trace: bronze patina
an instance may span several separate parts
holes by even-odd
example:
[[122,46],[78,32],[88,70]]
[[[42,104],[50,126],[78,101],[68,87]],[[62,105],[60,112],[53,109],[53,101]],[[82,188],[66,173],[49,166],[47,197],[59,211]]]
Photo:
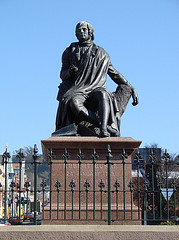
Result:
[[[62,56],[62,66],[60,75],[62,82],[59,86],[59,90],[57,98],[59,105],[57,112],[56,123],[56,131],[52,135],[62,136],[65,135],[75,135],[90,136],[88,135],[103,137],[116,136],[120,136],[120,119],[124,111],[131,96],[132,96],[134,106],[138,104],[138,97],[134,88],[112,65],[108,53],[102,48],[98,46],[93,42],[94,38],[94,30],[90,23],[82,21],[77,24],[76,29],[76,36],[79,42],[73,42],[64,52]],[[116,91],[112,93],[106,89],[106,84],[107,74],[118,86]]]

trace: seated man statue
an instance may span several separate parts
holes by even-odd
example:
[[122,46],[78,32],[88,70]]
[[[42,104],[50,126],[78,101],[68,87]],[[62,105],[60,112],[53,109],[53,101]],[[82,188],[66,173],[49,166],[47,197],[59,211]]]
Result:
[[[82,21],[77,24],[76,29],[76,36],[79,41],[71,44],[64,52],[62,58],[62,66],[60,74],[62,81],[59,87],[57,99],[59,103],[56,120],[56,132],[60,135],[69,135],[62,131],[72,124],[76,126],[77,134],[84,135],[83,130],[85,128],[80,128],[79,126],[87,127],[90,131],[101,137],[116,136],[120,136],[120,117],[124,111],[130,97],[132,94],[133,100],[133,105],[138,105],[138,99],[136,91],[122,75],[116,70],[115,70],[110,61],[110,57],[104,49],[98,46],[93,43],[94,37],[94,29],[89,23]],[[119,86],[114,94],[110,92],[106,89],[106,85],[107,73],[113,81]]]

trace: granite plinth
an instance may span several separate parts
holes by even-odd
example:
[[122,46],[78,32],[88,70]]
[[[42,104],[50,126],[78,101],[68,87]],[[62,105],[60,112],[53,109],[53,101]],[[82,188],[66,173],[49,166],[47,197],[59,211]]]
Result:
[[[53,136],[46,140],[42,140],[42,148],[44,157],[49,165],[49,162],[48,154],[51,148],[55,156],[52,165],[52,188],[51,219],[61,219],[61,223],[65,219],[79,219],[79,209],[80,211],[80,218],[86,220],[90,220],[94,219],[94,214],[96,220],[102,220],[101,224],[107,219],[108,209],[108,167],[106,163],[107,147],[110,145],[112,155],[111,176],[111,211],[113,219],[125,219],[137,218],[138,210],[133,204],[131,206],[131,194],[128,186],[129,182],[132,177],[131,165],[131,161],[140,145],[142,141],[137,141],[131,138],[121,137],[98,138],[96,137],[57,137]],[[49,220],[50,214],[50,204],[45,209],[45,218]],[[64,163],[64,155],[63,157],[66,148],[69,154],[66,166]],[[124,149],[128,156],[123,165],[123,163],[121,155]],[[59,193],[58,194],[55,185],[57,179],[61,185]],[[95,150],[99,157],[94,162],[92,155]],[[82,152],[83,156],[80,163],[77,156],[80,150]],[[120,185],[117,194],[114,185],[117,180]],[[73,178],[75,185],[73,193],[70,184]],[[102,179],[104,185],[102,191],[102,195],[99,186]],[[86,179],[89,183],[88,191],[86,191],[85,185]],[[57,203],[59,198],[59,206]],[[101,212],[101,205],[103,210]]]

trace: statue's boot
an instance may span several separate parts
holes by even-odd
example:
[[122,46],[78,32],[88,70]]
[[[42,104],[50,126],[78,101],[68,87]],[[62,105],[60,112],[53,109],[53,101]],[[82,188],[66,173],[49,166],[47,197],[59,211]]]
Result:
[[120,133],[118,129],[114,128],[111,126],[107,126],[107,129],[111,136],[116,137],[116,136],[120,136]]
[[105,129],[100,128],[100,135],[98,135],[102,138],[106,137],[110,137],[110,133]]
[[71,99],[69,103],[70,107],[72,110],[75,116],[75,122],[80,123],[78,122],[85,121],[86,121],[92,124],[97,127],[99,127],[99,119],[96,115],[95,113],[88,109],[84,106],[84,99],[82,99],[79,97],[75,97]]
[[110,111],[108,100],[104,99],[102,99],[99,103],[99,116],[101,121],[100,132],[100,137],[110,137],[110,134],[107,129],[107,125],[109,117]]
[[88,111],[86,108],[82,108],[84,109],[80,111],[79,116],[79,120],[81,121],[85,121],[85,120],[90,123],[94,125],[95,127],[99,127],[100,126],[100,122],[98,117],[94,114],[96,113],[94,113],[88,109]]

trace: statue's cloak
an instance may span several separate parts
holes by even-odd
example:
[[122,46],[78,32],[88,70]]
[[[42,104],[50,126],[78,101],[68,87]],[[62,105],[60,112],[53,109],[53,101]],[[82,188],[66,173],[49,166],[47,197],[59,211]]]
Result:
[[[116,113],[119,112],[118,104],[116,102],[115,94],[111,94],[106,88],[106,83],[107,73],[114,80],[121,77],[120,73],[114,69],[110,61],[110,57],[104,49],[92,43],[90,47],[85,51],[80,58],[80,48],[79,43],[72,43],[64,52],[62,58],[62,66],[61,73],[62,83],[60,84],[57,99],[59,102],[59,108],[57,114],[56,124],[57,128],[56,130],[66,126],[71,122],[73,122],[73,118],[69,109],[69,102],[72,97],[79,95],[85,97],[87,101],[91,93],[98,90],[107,92],[109,101],[110,109],[109,125],[117,130],[119,127],[116,118]],[[78,74],[74,77],[70,76],[69,69],[71,65],[78,67]]]

